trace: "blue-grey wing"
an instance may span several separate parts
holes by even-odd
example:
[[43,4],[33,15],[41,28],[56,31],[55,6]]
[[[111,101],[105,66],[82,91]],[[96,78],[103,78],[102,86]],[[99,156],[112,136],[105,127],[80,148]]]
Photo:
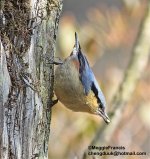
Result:
[[79,77],[84,88],[84,91],[87,96],[90,91],[91,90],[92,90],[96,97],[99,104],[104,106],[106,105],[105,98],[102,92],[96,79],[94,73],[93,75],[93,71],[92,71],[86,58],[80,51],[78,54],[79,64],[80,62],[79,73],[80,77]]
[[84,88],[84,91],[87,96],[88,94],[91,89],[92,81],[91,77],[92,73],[90,68],[89,65],[89,64],[85,56],[80,52],[78,53],[79,65],[80,63],[79,72],[79,77]]

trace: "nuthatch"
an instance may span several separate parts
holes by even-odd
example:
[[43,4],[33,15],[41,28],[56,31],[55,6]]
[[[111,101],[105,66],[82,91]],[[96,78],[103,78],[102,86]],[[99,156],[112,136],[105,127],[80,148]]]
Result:
[[91,69],[88,62],[86,56],[81,52],[81,48],[78,39],[76,32],[75,34],[75,44],[72,52],[69,57],[68,57],[56,68],[55,73],[55,85],[54,87],[55,93],[58,99],[62,103],[68,108],[76,112],[86,112],[94,114],[99,115],[103,118],[106,123],[110,122],[109,118],[107,115],[105,110],[106,104],[105,98]]

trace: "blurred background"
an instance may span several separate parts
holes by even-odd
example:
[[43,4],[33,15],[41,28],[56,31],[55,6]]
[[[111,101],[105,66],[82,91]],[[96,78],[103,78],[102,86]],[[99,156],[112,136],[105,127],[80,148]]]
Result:
[[[132,49],[140,27],[140,23],[144,15],[147,3],[147,0],[64,0],[63,11],[60,20],[58,37],[57,38],[57,43],[56,56],[64,59],[71,53],[74,43],[74,36],[75,30],[78,34],[83,52],[85,53],[105,95],[107,103],[107,109],[108,111],[111,107],[110,103],[118,88],[124,76],[124,73],[131,57]],[[77,156],[80,156],[89,145],[99,127],[104,121],[99,117],[85,113],[76,113],[69,110],[60,103],[52,108],[51,131],[49,145],[49,159],[73,159]],[[141,79],[138,83],[135,91],[129,102],[123,112],[121,121],[114,134],[109,144],[112,146],[122,146],[126,147],[126,151],[144,151],[150,154],[150,61],[144,72]],[[131,156],[118,156],[117,159],[122,158],[131,159]],[[132,156],[132,159],[141,159],[143,156]],[[105,156],[105,159],[113,158],[113,156]]]

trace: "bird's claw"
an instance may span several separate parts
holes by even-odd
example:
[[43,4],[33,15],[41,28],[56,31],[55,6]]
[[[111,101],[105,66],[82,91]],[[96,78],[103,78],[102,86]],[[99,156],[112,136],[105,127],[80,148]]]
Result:
[[52,100],[51,104],[51,108],[56,104],[58,103],[58,99],[54,100]]
[[47,63],[48,64],[53,64],[58,65],[63,64],[63,61],[59,58],[58,59],[57,57],[58,61],[53,60],[55,59],[49,59]]

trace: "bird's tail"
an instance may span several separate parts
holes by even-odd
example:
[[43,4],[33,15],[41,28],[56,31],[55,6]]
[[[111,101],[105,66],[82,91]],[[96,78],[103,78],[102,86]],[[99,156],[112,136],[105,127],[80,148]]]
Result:
[[80,48],[80,46],[77,34],[75,31],[75,46],[76,50],[79,50]]

